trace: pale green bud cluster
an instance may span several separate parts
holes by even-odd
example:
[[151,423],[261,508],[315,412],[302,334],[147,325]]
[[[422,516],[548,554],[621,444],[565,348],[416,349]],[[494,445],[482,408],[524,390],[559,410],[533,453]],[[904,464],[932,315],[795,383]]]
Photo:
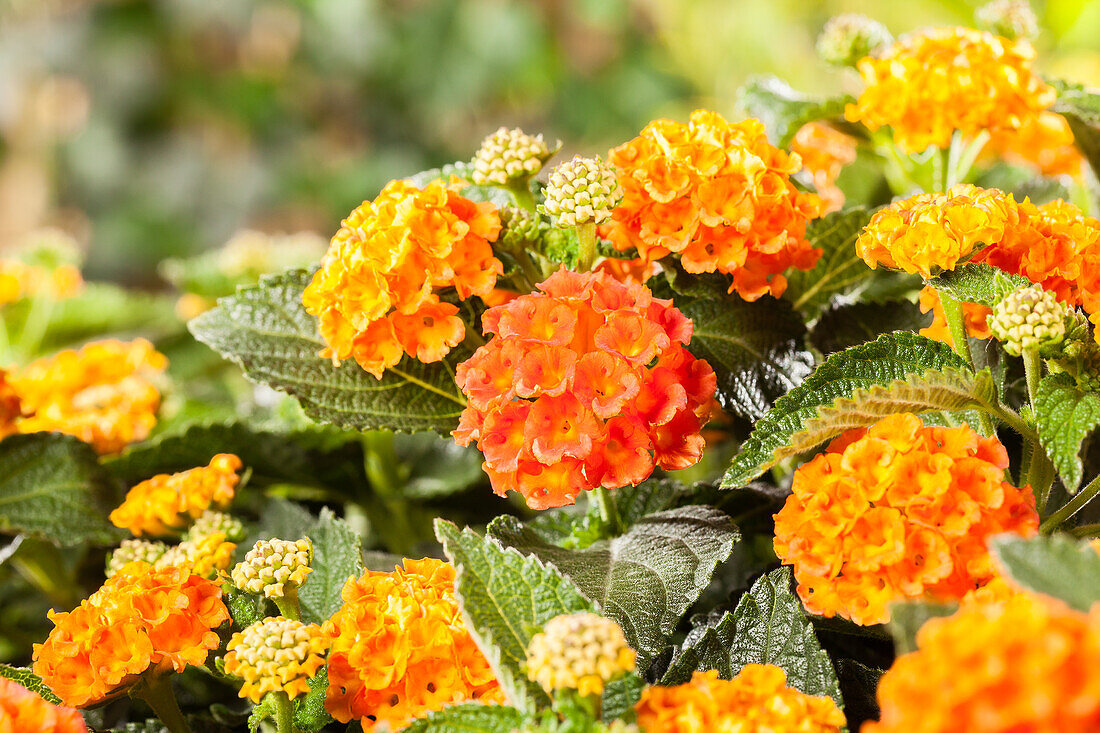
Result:
[[153,565],[169,550],[168,546],[162,542],[155,542],[139,539],[128,539],[122,541],[119,547],[109,554],[106,569],[106,576],[110,577],[117,573],[122,567],[131,562],[140,561]]
[[546,623],[542,631],[532,638],[527,649],[526,663],[528,678],[536,682],[549,693],[559,690],[574,689],[582,696],[602,694],[605,683],[634,669],[636,654],[627,643],[621,627],[614,621],[593,613],[578,613],[554,617]]
[[257,542],[247,554],[244,560],[233,568],[231,575],[234,584],[240,589],[274,599],[284,597],[288,592],[301,586],[311,570],[312,544],[308,537],[295,541],[289,541],[277,539]]
[[865,15],[854,13],[836,15],[828,20],[817,40],[816,49],[819,57],[826,62],[838,66],[855,66],[860,59],[874,54],[879,50],[893,42],[893,37],[883,24]]
[[980,28],[1011,40],[1035,38],[1039,32],[1038,18],[1027,0],[993,0],[978,8],[975,13],[976,23]]
[[206,536],[221,533],[227,540],[238,541],[245,537],[245,527],[241,521],[229,514],[208,509],[197,519],[184,536],[184,540],[196,541]]
[[548,224],[536,213],[526,209],[508,206],[501,210],[502,230],[500,241],[506,247],[513,249],[520,249],[530,242],[537,241],[549,228]]
[[559,227],[573,227],[585,224],[601,224],[610,219],[612,211],[622,198],[622,190],[618,183],[615,172],[611,165],[597,158],[587,158],[576,156],[571,160],[563,163],[555,168],[544,191],[545,201],[541,209],[544,214],[555,218]]
[[989,326],[994,337],[1001,342],[1006,352],[1018,356],[1025,350],[1053,347],[1061,343],[1066,336],[1066,320],[1071,317],[1070,309],[1058,301],[1054,294],[1037,286],[1019,288],[1006,296],[996,305],[988,319]]
[[485,138],[474,158],[471,179],[476,185],[491,185],[504,186],[514,180],[527,178],[539,172],[546,160],[550,158],[557,149],[551,150],[541,135],[531,136],[517,128],[511,129],[503,127]]

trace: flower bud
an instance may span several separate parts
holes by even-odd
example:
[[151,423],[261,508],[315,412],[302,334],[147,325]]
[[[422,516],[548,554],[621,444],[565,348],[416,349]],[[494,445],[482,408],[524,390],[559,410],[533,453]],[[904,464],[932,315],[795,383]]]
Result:
[[622,190],[618,183],[614,170],[609,164],[597,158],[587,158],[576,156],[570,161],[564,162],[553,171],[544,192],[545,201],[541,208],[541,212],[556,219],[557,225],[561,227],[573,227],[588,223],[601,224],[610,219],[612,211],[622,198]]
[[247,554],[244,560],[233,568],[231,576],[234,584],[243,590],[256,594],[262,594],[271,599],[282,598],[291,590],[301,586],[311,571],[312,544],[308,537],[297,541],[289,541],[277,539],[257,542]]
[[883,24],[862,14],[850,13],[834,16],[828,20],[817,40],[816,49],[819,57],[828,63],[838,66],[855,66],[860,59],[872,55],[879,49],[893,42],[892,36]]
[[499,241],[506,247],[512,249],[521,249],[531,242],[537,241],[549,228],[545,221],[537,213],[518,207],[506,207],[501,210],[501,220],[503,227]]
[[532,638],[527,649],[527,673],[530,680],[535,681],[549,693],[565,689],[575,689],[581,696],[602,695],[605,683],[633,670],[636,656],[634,650],[629,647],[621,628],[616,622],[593,613],[577,613],[557,616],[546,623],[543,630]]
[[193,539],[186,539],[177,545],[169,548],[155,563],[156,568],[178,567],[193,575],[197,575],[206,578],[212,578],[229,566],[236,544],[228,541],[225,534],[219,532],[200,536]]
[[978,27],[1010,40],[1025,39],[1033,39],[1038,36],[1039,31],[1038,18],[1027,0],[993,0],[978,8],[975,13],[975,20]]
[[229,540],[238,541],[245,537],[245,528],[241,521],[229,514],[212,510],[206,510],[194,523],[184,536],[184,540],[197,540],[209,535],[221,533]]
[[328,645],[320,627],[281,617],[270,617],[252,624],[243,631],[234,634],[227,646],[227,653],[224,659],[226,673],[244,680],[239,696],[258,704],[267,693],[283,691],[292,699],[309,691],[308,682],[324,664],[323,656]]
[[138,539],[128,539],[122,541],[119,547],[109,555],[106,570],[106,576],[110,577],[117,573],[122,567],[131,562],[140,561],[152,565],[167,552],[168,548],[166,544],[161,542],[154,542]]
[[551,150],[541,135],[531,136],[517,128],[511,129],[502,127],[484,139],[473,160],[473,169],[469,177],[475,184],[504,186],[514,180],[527,178],[539,172],[544,164],[554,153],[560,145]]
[[1066,319],[1071,316],[1070,309],[1058,301],[1054,294],[1036,285],[1019,288],[1006,296],[994,308],[988,322],[992,333],[1009,354],[1019,356],[1024,350],[1054,347],[1062,342],[1066,333]]

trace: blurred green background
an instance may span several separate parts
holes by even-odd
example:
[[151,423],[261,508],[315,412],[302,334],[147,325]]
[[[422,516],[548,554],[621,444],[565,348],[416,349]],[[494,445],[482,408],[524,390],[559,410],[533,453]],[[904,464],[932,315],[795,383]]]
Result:
[[[632,136],[654,116],[682,116],[698,105],[731,113],[736,90],[751,74],[778,73],[800,89],[821,92],[858,88],[857,80],[817,63],[812,44],[825,19],[839,12],[864,12],[884,21],[895,35],[925,24],[969,24],[977,1],[915,0],[886,4],[870,0],[540,0],[0,0],[0,248],[40,226],[57,226],[73,234],[87,251],[87,277],[157,287],[156,263],[219,245],[245,226],[272,233],[306,230],[329,236],[345,213],[392,178],[470,156],[482,137],[504,123],[565,140],[565,152],[600,152]],[[1085,83],[1100,83],[1100,0],[1049,0],[1034,3],[1046,29],[1039,42],[1042,71]]]

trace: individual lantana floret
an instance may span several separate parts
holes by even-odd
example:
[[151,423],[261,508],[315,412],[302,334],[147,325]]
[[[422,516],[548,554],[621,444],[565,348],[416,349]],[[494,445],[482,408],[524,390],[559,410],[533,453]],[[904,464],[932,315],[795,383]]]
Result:
[[996,189],[982,189],[970,184],[957,184],[943,194],[922,193],[894,203],[874,214],[856,242],[856,253],[873,269],[881,265],[929,278],[943,270],[951,270],[982,246],[1000,242],[1007,231],[1019,221],[1017,206],[1012,197]]
[[367,733],[377,728],[398,730],[408,722],[450,704],[468,701],[503,703],[503,694],[492,670],[465,627],[454,591],[454,566],[434,559],[405,560],[403,566],[390,573],[370,571],[344,585],[342,606],[322,627],[330,643],[326,708],[339,722],[359,720]]
[[845,198],[836,181],[843,167],[854,161],[856,157],[856,144],[853,138],[823,123],[814,122],[801,126],[791,143],[791,152],[800,157],[804,172],[808,173],[815,188],[825,204],[825,211],[839,210],[843,205]]
[[214,578],[229,567],[236,544],[227,540],[223,533],[213,533],[200,536],[193,539],[186,539],[177,545],[168,548],[165,552],[155,563],[157,568],[173,566],[180,568],[186,572],[206,578]]
[[654,261],[675,253],[687,272],[721,272],[733,276],[731,289],[747,300],[756,300],[766,294],[781,296],[788,282],[782,273],[790,268],[813,269],[822,253],[805,239],[807,221],[821,216],[825,206],[818,195],[799,191],[789,178],[801,168],[801,160],[769,144],[763,124],[753,118],[732,125],[716,113],[697,109],[686,124],[662,119],[650,123],[636,138],[610,151],[609,161],[617,169],[625,197],[602,232],[620,251],[636,248],[643,260]]
[[270,617],[254,623],[230,639],[224,659],[226,673],[244,680],[239,695],[259,704],[265,695],[272,692],[284,692],[291,700],[309,692],[309,682],[323,665],[328,643],[319,626],[281,617]]
[[296,541],[276,539],[257,541],[253,548],[246,554],[245,559],[233,568],[231,576],[236,587],[251,593],[260,594],[272,599],[278,599],[290,594],[304,583],[311,570],[313,551],[312,543],[307,537]]
[[115,526],[129,530],[137,536],[147,535],[160,536],[177,534],[191,521],[200,517],[212,506],[223,509],[232,501],[240,478],[237,473],[243,464],[234,454],[218,454],[213,457],[208,466],[195,468],[174,474],[160,474],[138,484],[131,488],[122,504],[109,515],[110,520]]
[[129,342],[107,340],[88,343],[77,351],[67,350],[36,360],[11,376],[11,383],[22,402],[22,417],[18,422],[19,431],[25,433],[51,431],[67,433],[93,445],[100,454],[116,453],[131,443],[145,439],[155,425],[161,397],[155,381],[167,367],[167,359],[143,338]]
[[0,733],[87,733],[88,729],[83,718],[77,710],[53,704],[14,681],[0,677]]
[[[918,302],[921,313],[932,313],[933,317],[932,323],[919,331],[920,335],[948,344],[953,343],[940,296],[933,286],[927,284],[919,291]],[[988,318],[992,311],[990,307],[977,303],[962,303],[962,308],[965,331],[969,337],[981,340],[989,339],[992,335],[988,323]]]
[[[877,692],[881,713],[881,721],[864,724],[863,733],[1011,733],[1024,730],[1035,733],[1087,733],[1095,730],[1100,716],[1100,670],[1094,661],[1100,657],[1100,610],[1086,614],[1074,611],[1051,599],[1026,593],[1013,593],[998,602],[969,603],[950,617],[928,620],[917,634],[917,651],[899,657],[881,679]],[[960,671],[964,671],[965,682],[960,683]]]
[[6,369],[0,368],[0,439],[18,432],[18,422],[22,415],[22,401],[9,379],[9,373]]
[[1028,0],[993,0],[975,10],[975,21],[979,27],[1011,41],[1019,39],[1034,39],[1039,33],[1038,19]]
[[224,535],[227,540],[238,541],[244,538],[246,532],[244,524],[237,518],[229,514],[208,509],[197,518],[184,536],[185,540],[198,540],[206,536],[219,533]]
[[819,57],[826,62],[838,66],[855,66],[862,59],[875,54],[893,42],[893,38],[888,29],[881,23],[865,15],[856,13],[848,13],[831,17],[826,23],[816,42],[816,50]]
[[549,147],[541,135],[528,135],[518,128],[509,129],[502,126],[495,132],[485,138],[474,157],[471,181],[478,185],[488,185],[505,186],[518,179],[526,179],[538,173],[545,162],[551,158],[560,144],[553,149]]
[[128,539],[122,541],[119,547],[108,556],[106,571],[106,576],[110,578],[131,562],[142,562],[153,566],[168,550],[168,546],[164,543],[138,539]]
[[647,733],[695,733],[699,731],[736,731],[740,733],[840,733],[845,724],[845,717],[832,698],[808,695],[788,686],[784,669],[766,664],[746,664],[732,680],[719,679],[717,671],[695,672],[688,683],[668,687],[656,685],[645,687],[636,706],[639,727]]
[[1024,350],[1048,349],[1061,343],[1065,337],[1067,319],[1072,319],[1072,313],[1068,307],[1058,301],[1055,294],[1034,285],[1017,289],[998,302],[989,318],[989,326],[993,337],[1000,341],[1006,352],[1018,357]]
[[541,509],[571,504],[580,492],[602,486],[610,488],[643,482],[657,466],[669,470],[686,468],[699,460],[704,444],[700,431],[707,419],[717,382],[712,368],[683,348],[691,339],[692,323],[667,300],[655,299],[645,285],[619,283],[603,272],[580,274],[562,269],[538,286],[538,291],[486,311],[481,320],[485,333],[497,335],[457,369],[457,383],[467,397],[467,406],[453,435],[461,446],[475,441],[485,456],[485,468],[496,494],[518,491],[532,508]]
[[156,673],[170,670],[181,671],[188,665],[200,666],[205,663],[208,653],[219,646],[219,635],[213,630],[230,618],[217,584],[174,567],[155,569],[144,563],[134,561],[106,580],[102,587],[70,613],[48,613],[55,626],[44,644],[35,644],[33,670],[66,705],[84,707],[97,703],[135,682],[140,675],[151,669]]
[[913,599],[940,601],[957,600],[995,576],[986,541],[997,533],[1035,534],[1039,522],[1031,490],[1019,489],[1003,480],[1008,458],[1005,448],[994,438],[984,438],[968,427],[925,427],[915,414],[896,414],[867,429],[852,430],[833,441],[827,451],[796,470],[791,494],[775,519],[774,549],[780,560],[793,566],[799,594],[808,611],[830,617],[838,614],[862,625],[888,622],[890,602]]
[[636,654],[628,645],[621,627],[614,621],[593,613],[576,613],[557,616],[546,622],[542,630],[531,638],[526,651],[526,666],[528,678],[536,682],[549,694],[562,690],[576,690],[580,696],[602,696],[605,684],[621,675],[634,670]]
[[500,219],[494,204],[472,202],[438,179],[420,189],[404,181],[390,181],[375,200],[364,202],[343,221],[313,279],[304,291],[303,302],[308,312],[319,318],[320,330],[327,346],[320,354],[337,362],[351,358],[380,380],[385,370],[396,365],[406,354],[423,362],[438,362],[465,337],[465,327],[454,304],[440,300],[440,291],[453,288],[459,299],[490,295],[503,268],[490,247],[500,231]]
[[858,67],[866,86],[854,104],[848,105],[844,114],[849,121],[862,123],[873,131],[889,125],[896,145],[908,153],[920,153],[930,146],[947,148],[956,132],[968,141],[986,133],[991,135],[1019,130],[1025,121],[1035,117],[1052,105],[1057,93],[1031,69],[1035,51],[1027,40],[1013,41],[969,28],[928,28],[901,38],[881,54],[861,60]]
[[554,169],[544,190],[545,200],[541,208],[542,213],[553,218],[559,227],[574,227],[586,224],[602,224],[610,219],[614,208],[622,198],[622,191],[613,168],[601,159],[576,156],[571,160],[562,163]]

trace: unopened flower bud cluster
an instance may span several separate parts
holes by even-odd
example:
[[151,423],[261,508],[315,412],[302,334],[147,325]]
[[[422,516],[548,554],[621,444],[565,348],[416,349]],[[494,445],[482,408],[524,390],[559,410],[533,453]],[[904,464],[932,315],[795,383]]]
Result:
[[241,521],[229,514],[210,510],[206,510],[194,523],[185,535],[183,539],[195,541],[212,534],[222,534],[229,540],[238,541],[245,536],[245,527]]
[[538,240],[549,228],[545,221],[536,213],[523,208],[513,207],[505,207],[501,212],[501,219],[503,227],[500,240],[503,245],[513,249],[519,249],[531,242]]
[[504,186],[513,180],[530,177],[538,172],[553,153],[541,135],[531,136],[517,128],[511,129],[501,127],[494,133],[486,137],[474,158],[471,179],[476,185],[493,185]]
[[622,198],[622,190],[618,183],[614,169],[607,163],[597,158],[587,158],[576,156],[571,160],[563,163],[555,168],[544,191],[545,199],[542,209],[543,213],[556,219],[558,226],[568,227],[591,223],[602,224],[611,218],[612,211]]
[[892,36],[883,24],[864,15],[855,13],[836,15],[828,20],[818,38],[816,48],[819,57],[826,62],[838,66],[856,66],[859,60],[873,54],[879,49],[893,42]]
[[536,682],[549,693],[559,690],[573,689],[583,696],[602,694],[604,684],[622,674],[633,671],[636,653],[628,645],[621,628],[616,622],[593,613],[578,613],[555,617],[546,623],[543,630],[532,638],[527,649],[527,671],[529,679]]
[[995,306],[988,322],[993,335],[1003,346],[1008,353],[1018,356],[1025,350],[1055,346],[1064,340],[1066,329],[1066,320],[1071,314],[1069,309],[1058,301],[1054,293],[1045,290],[1038,286],[1018,288],[1008,295]]
[[265,541],[258,541],[242,562],[233,567],[231,576],[235,585],[241,589],[273,599],[283,597],[289,589],[300,587],[311,570],[312,546],[311,541],[307,538],[294,541],[276,539]]
[[268,692],[283,691],[292,699],[309,691],[308,682],[324,663],[323,657],[328,645],[320,627],[281,617],[269,617],[253,624],[233,636],[228,644],[225,659],[225,672],[244,680],[239,696],[252,699],[257,704]]
[[122,541],[119,547],[109,555],[106,570],[106,577],[112,577],[128,563],[138,561],[154,565],[168,550],[168,546],[162,542],[156,542],[139,539],[128,539]]
[[1039,26],[1037,16],[1027,0],[994,0],[976,9],[975,18],[978,27],[1010,40],[1035,38],[1039,32]]

